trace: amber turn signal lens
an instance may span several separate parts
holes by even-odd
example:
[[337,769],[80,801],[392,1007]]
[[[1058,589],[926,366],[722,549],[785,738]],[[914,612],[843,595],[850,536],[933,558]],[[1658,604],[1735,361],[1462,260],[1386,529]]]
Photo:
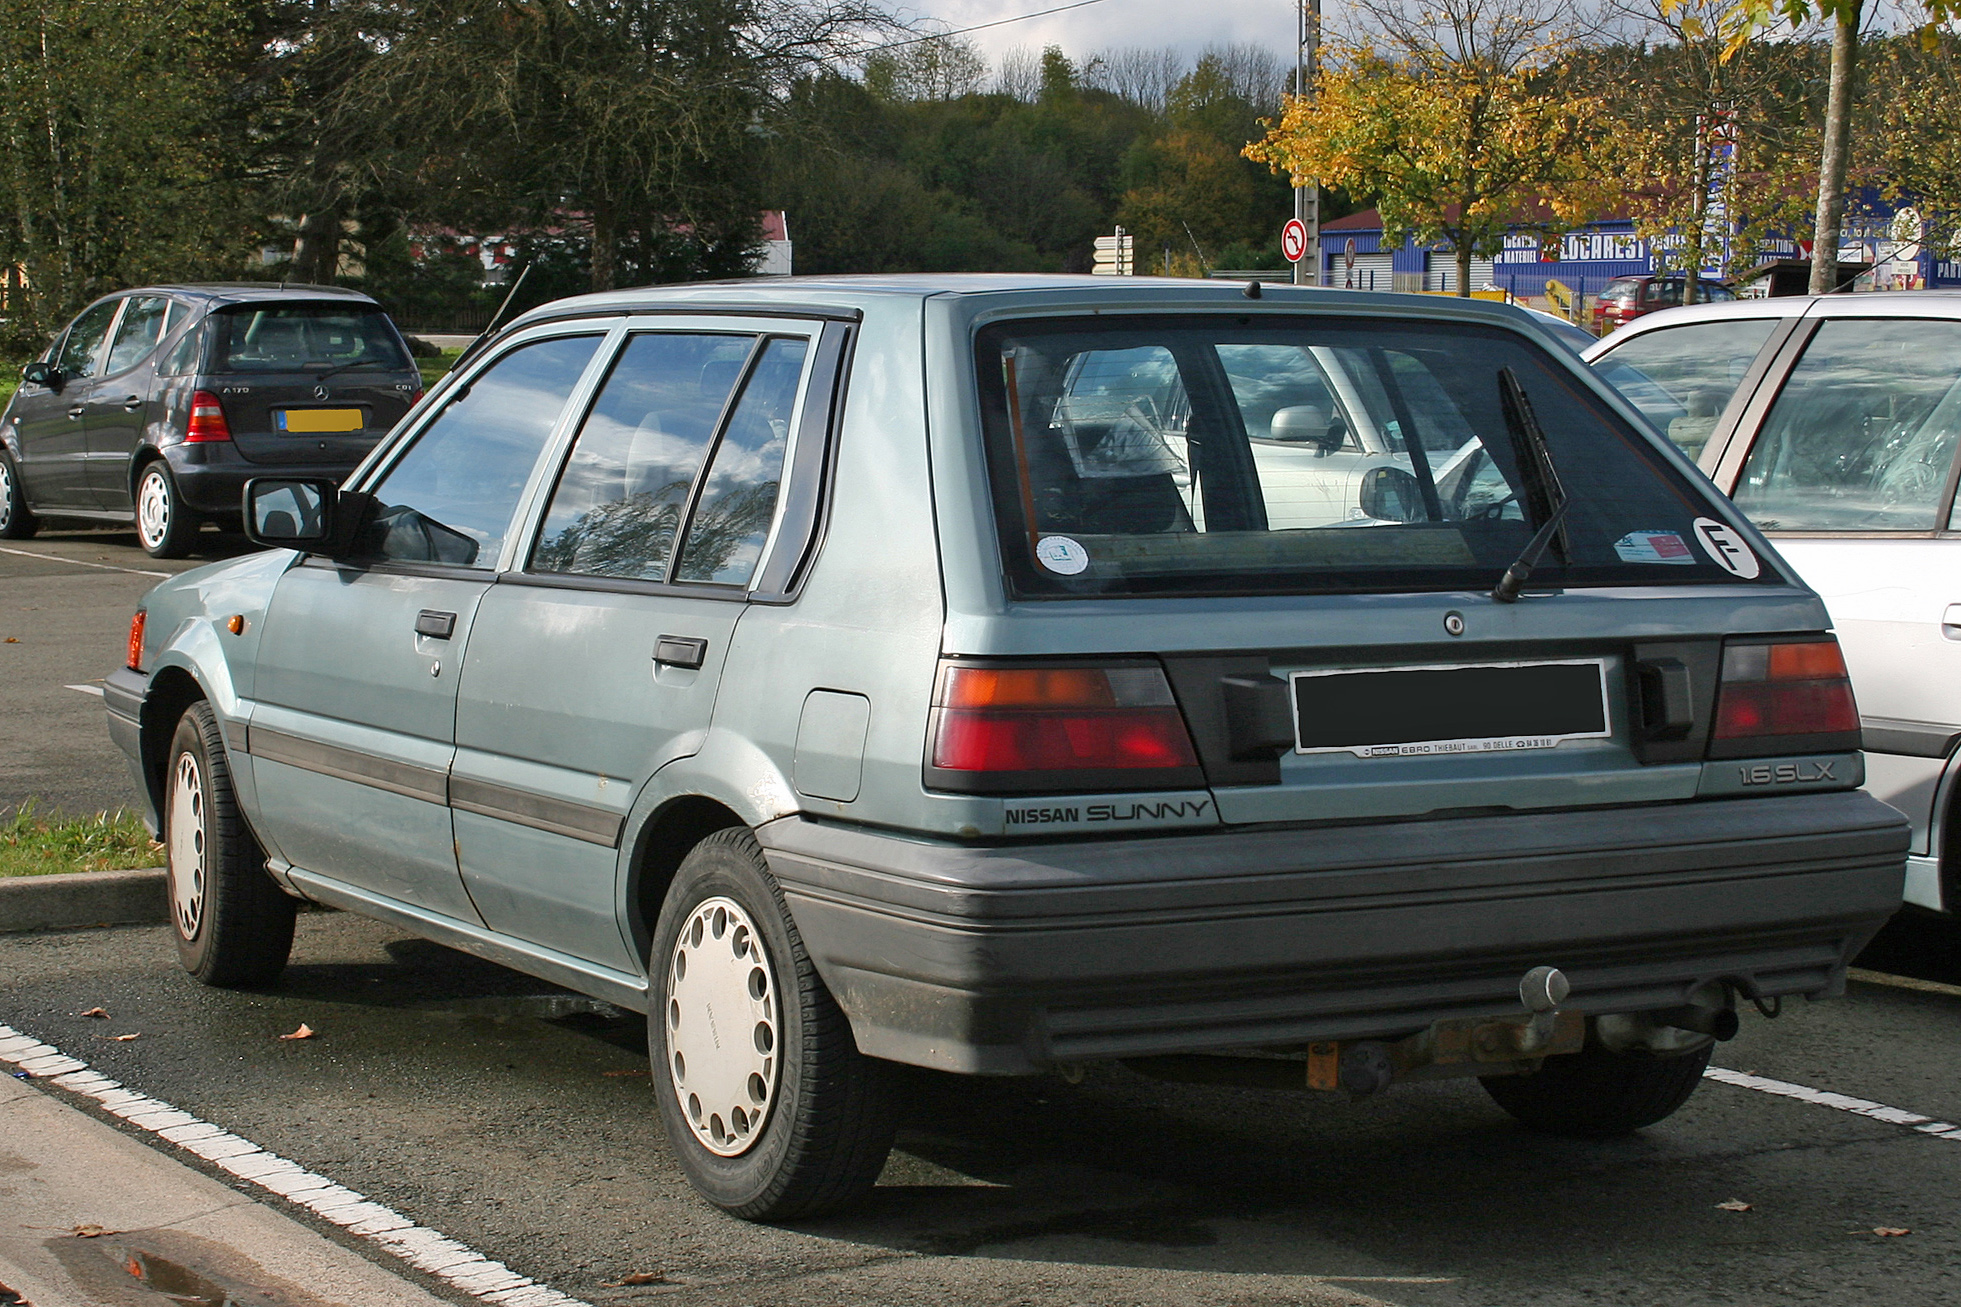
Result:
[[133,616],[128,635],[126,665],[129,669],[140,671],[147,614],[145,610],[138,609]]

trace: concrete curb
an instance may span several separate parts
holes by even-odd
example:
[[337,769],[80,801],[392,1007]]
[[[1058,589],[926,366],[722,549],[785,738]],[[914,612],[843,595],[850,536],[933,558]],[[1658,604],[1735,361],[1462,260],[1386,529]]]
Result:
[[99,925],[163,923],[169,919],[165,869],[142,869],[0,878],[0,933]]

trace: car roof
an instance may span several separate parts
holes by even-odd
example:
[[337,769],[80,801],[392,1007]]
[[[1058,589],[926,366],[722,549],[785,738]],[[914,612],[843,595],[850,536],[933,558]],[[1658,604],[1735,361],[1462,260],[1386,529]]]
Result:
[[1642,316],[1602,338],[1599,344],[1584,353],[1589,362],[1645,332],[1696,322],[1746,318],[1839,317],[1888,317],[1961,319],[1961,290],[1921,290],[1792,296],[1727,301],[1669,308]]
[[236,283],[172,283],[135,287],[115,293],[116,298],[144,294],[168,294],[176,297],[204,301],[211,304],[247,303],[284,300],[306,301],[337,300],[379,306],[373,298],[361,292],[341,287],[292,283],[240,282]]

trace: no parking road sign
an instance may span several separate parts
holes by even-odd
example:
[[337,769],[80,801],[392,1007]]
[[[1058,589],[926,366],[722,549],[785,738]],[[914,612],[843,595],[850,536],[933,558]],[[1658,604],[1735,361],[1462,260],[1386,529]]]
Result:
[[1306,256],[1308,241],[1308,233],[1305,224],[1298,218],[1288,219],[1282,230],[1281,241],[1283,254],[1289,262],[1298,263]]

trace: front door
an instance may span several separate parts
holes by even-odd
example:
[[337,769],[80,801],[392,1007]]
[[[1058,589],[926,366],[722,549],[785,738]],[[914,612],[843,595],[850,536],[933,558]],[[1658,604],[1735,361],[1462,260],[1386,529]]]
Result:
[[284,859],[298,867],[446,917],[480,922],[458,876],[448,802],[458,676],[477,610],[497,571],[520,497],[600,337],[591,334],[534,340],[505,352],[464,386],[370,489],[381,507],[348,561],[309,560],[287,571],[273,596],[260,649],[249,744],[265,831]]
[[102,505],[87,480],[86,400],[99,373],[103,341],[124,301],[111,299],[92,306],[73,322],[51,359],[62,375],[58,389],[23,384],[15,406],[21,473],[30,504],[39,511],[98,508]]
[[[1912,819],[1916,854],[1930,854],[1929,830],[1949,739],[1961,730],[1961,539],[1939,533],[1961,529],[1952,505],[1952,472],[1961,431],[1961,321],[1829,319],[1819,325],[1777,396],[1742,464],[1732,496],[1827,604],[1847,659],[1866,732],[1868,790]],[[1910,874],[1909,897],[1921,898]]]
[[565,462],[520,575],[504,577],[484,599],[463,669],[451,794],[463,878],[489,926],[553,950],[638,975],[640,966],[619,926],[617,900],[624,819],[657,769],[700,748],[712,717],[721,668],[773,517],[796,396],[810,351],[809,326],[744,330],[738,319],[722,330],[698,326],[630,333]]

